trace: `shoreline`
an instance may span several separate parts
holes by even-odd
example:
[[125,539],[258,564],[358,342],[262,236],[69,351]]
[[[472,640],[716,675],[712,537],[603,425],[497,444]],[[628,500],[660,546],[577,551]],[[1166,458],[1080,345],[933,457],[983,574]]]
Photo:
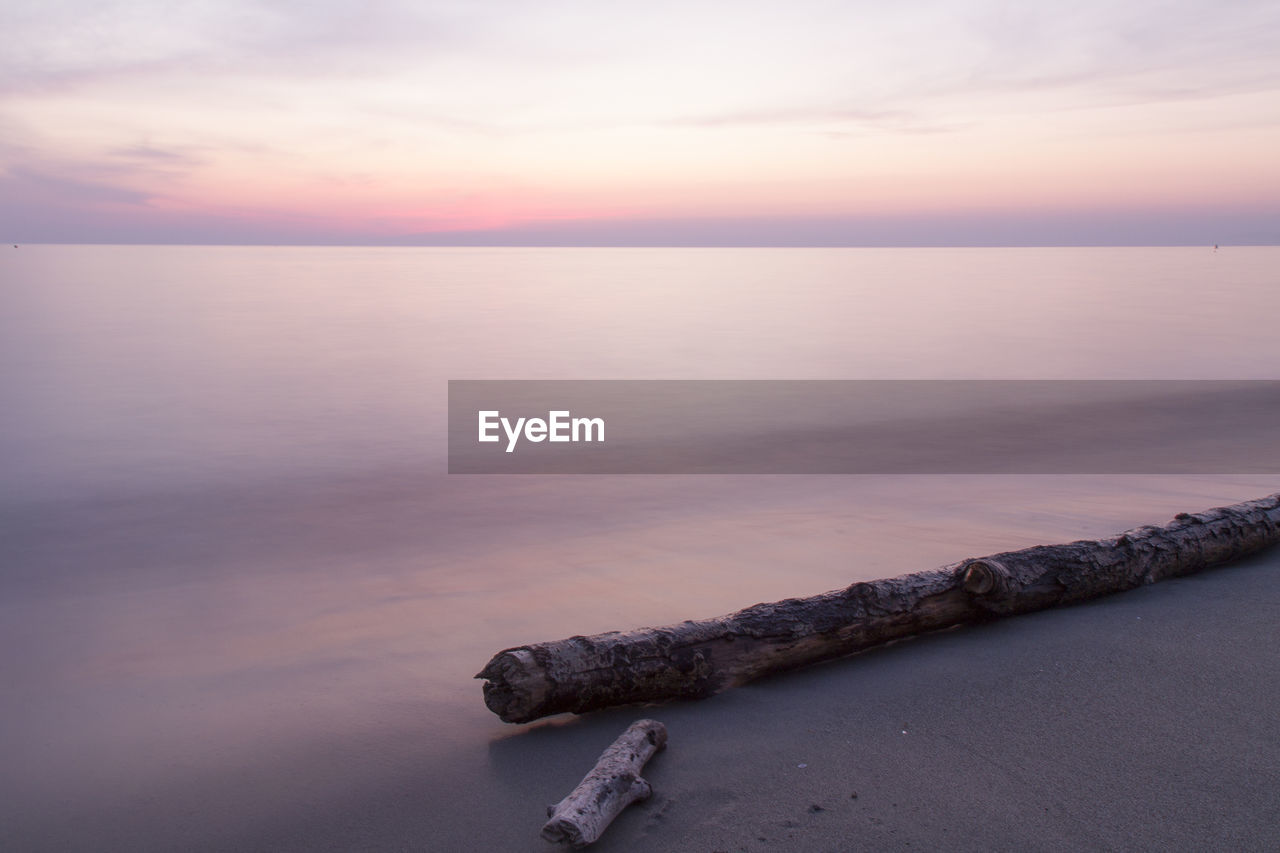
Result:
[[[537,837],[546,804],[563,798],[628,723],[649,716],[667,724],[671,745],[645,768],[656,797],[625,812],[592,850],[636,850],[1137,849],[1275,846],[1280,732],[1271,712],[1280,691],[1269,645],[1280,588],[1280,553],[1274,548],[1240,562],[1091,602],[934,634],[740,687],[706,700],[557,717],[520,727],[504,724],[484,708],[475,672],[502,647],[562,636],[677,621],[1041,542],[1095,537],[1275,491],[1272,478],[949,478],[573,481],[577,511],[552,532],[540,518],[486,542],[488,490],[450,517],[446,538],[410,524],[425,499],[417,492],[361,490],[362,517],[347,523],[349,503],[320,496],[310,507],[265,501],[211,515],[168,503],[169,544],[157,552],[150,504],[124,509],[89,526],[85,508],[23,541],[28,570],[97,564],[105,574],[89,583],[55,574],[4,606],[14,697],[3,732],[10,759],[0,845],[16,849],[555,850]],[[315,562],[328,539],[296,540],[284,534],[338,529],[345,522],[364,533],[330,533],[354,550]],[[557,603],[569,588],[577,589],[574,613]],[[405,522],[365,532],[371,518]],[[531,480],[525,498],[544,494]]]

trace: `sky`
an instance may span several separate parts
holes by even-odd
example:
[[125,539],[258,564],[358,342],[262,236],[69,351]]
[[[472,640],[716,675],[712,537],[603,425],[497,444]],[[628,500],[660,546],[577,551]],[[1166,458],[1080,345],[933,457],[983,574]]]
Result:
[[21,0],[7,4],[0,53],[0,239],[11,242],[440,245],[1057,245],[1280,244],[1280,3],[1224,0],[1034,3],[987,0],[650,2],[479,0],[468,2],[312,2]]

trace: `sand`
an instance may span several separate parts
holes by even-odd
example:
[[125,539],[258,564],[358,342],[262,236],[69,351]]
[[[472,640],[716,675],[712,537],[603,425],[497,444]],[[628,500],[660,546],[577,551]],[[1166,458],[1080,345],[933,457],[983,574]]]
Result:
[[648,715],[668,725],[671,746],[650,763],[645,774],[656,790],[653,800],[624,814],[594,849],[601,851],[1144,850],[1269,850],[1280,842],[1280,723],[1275,712],[1280,693],[1275,605],[1280,602],[1280,556],[1273,553],[1223,569],[1078,606],[930,636],[732,691],[708,701],[603,713],[562,723],[525,726],[492,743],[486,758],[503,784],[457,788],[420,790],[420,799],[377,833],[342,835],[337,827],[293,838],[297,847],[448,850],[542,850],[539,806],[566,794],[617,732],[637,716]]
[[343,804],[344,817],[279,830],[246,842],[289,849],[550,850],[537,836],[543,804],[556,801],[573,787],[612,738],[634,719],[648,715],[668,725],[671,746],[652,760],[644,773],[657,792],[651,801],[625,812],[593,849],[600,851],[1149,850],[1270,850],[1280,843],[1280,728],[1275,711],[1280,694],[1275,605],[1280,602],[1280,555],[1271,554],[1223,569],[1083,605],[940,634],[738,689],[704,702],[605,713],[513,729],[479,756],[459,749],[436,779]]

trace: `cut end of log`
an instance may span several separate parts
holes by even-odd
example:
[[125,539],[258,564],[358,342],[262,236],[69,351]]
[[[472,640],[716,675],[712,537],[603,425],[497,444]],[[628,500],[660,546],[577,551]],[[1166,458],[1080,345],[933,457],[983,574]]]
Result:
[[545,671],[529,648],[520,647],[505,650],[494,656],[475,678],[486,680],[482,687],[485,705],[505,722],[518,723],[529,722],[544,715],[532,712],[532,708],[539,706],[545,701],[549,684]]
[[[553,843],[567,844],[574,848],[581,848],[591,842],[584,842],[582,838],[582,831],[576,824],[564,819],[554,819],[545,824],[540,833],[542,838],[547,841]],[[555,807],[551,806],[548,810],[553,814]]]

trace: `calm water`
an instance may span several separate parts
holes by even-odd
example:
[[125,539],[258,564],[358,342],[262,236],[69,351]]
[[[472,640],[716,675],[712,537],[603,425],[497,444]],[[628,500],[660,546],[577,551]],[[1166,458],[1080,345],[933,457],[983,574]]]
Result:
[[0,556],[0,752],[0,847],[230,848],[307,821],[309,810],[354,790],[388,789],[437,767],[441,811],[451,791],[499,784],[487,744],[509,731],[482,707],[473,674],[495,650],[521,642],[703,616],[1035,542],[1105,534],[1182,511],[1277,491],[1268,477],[587,477],[451,478],[444,473],[447,379],[1280,378],[1280,248],[863,250],[194,248],[25,246],[0,253],[0,443],[3,552]]
[[6,502],[279,483],[284,478],[442,472],[446,379],[621,378],[661,379],[1054,378],[1280,378],[1280,342],[1273,325],[1280,303],[1280,248],[819,250],[213,248],[32,246],[4,252],[0,352]]

